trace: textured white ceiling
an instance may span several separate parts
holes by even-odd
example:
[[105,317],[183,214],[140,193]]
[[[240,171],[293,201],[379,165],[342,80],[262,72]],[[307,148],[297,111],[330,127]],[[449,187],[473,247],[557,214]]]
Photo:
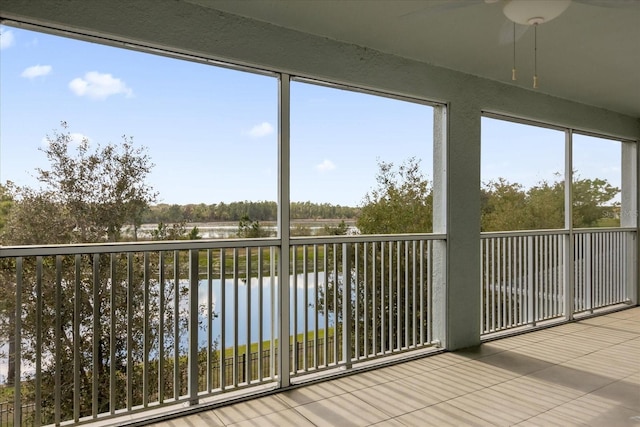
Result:
[[[181,0],[284,27],[358,45],[483,77],[524,87],[532,87],[534,31],[525,27],[516,28],[518,34],[524,32],[516,43],[517,82],[511,82],[513,47],[511,42],[513,26],[502,13],[503,0],[493,3],[482,0],[264,0]],[[538,59],[539,91],[556,96],[640,117],[640,0],[574,0],[563,15],[538,27]]]

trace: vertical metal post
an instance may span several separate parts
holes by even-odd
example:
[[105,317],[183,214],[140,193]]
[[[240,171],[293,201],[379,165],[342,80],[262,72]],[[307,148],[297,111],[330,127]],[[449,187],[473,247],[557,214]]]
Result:
[[173,367],[173,385],[174,387],[173,396],[175,400],[179,399],[181,391],[180,378],[180,294],[180,253],[178,250],[174,250],[173,257],[173,267],[174,271],[173,284],[173,321],[174,319],[173,326],[173,356],[174,360]]
[[533,251],[534,246],[533,243],[534,236],[526,236],[527,240],[527,260],[526,264],[528,297],[527,306],[527,323],[535,326],[535,301],[536,295],[534,287],[534,268],[535,270]]
[[284,388],[290,386],[290,348],[289,344],[290,334],[290,286],[289,281],[290,251],[290,111],[290,76],[286,74],[281,74],[279,82],[278,141],[278,234],[280,240],[280,254],[278,268],[279,285],[278,290],[278,315],[279,319],[278,354],[278,371],[279,387]]
[[[159,251],[159,274],[158,278],[159,282],[159,313],[158,354],[158,401],[161,405],[164,401],[165,386],[164,385],[165,359],[165,325],[164,321],[165,317],[165,290],[164,251]],[[112,295],[114,295],[115,290],[114,285],[115,275],[112,275]]]
[[22,424],[21,380],[22,375],[21,370],[21,346],[22,342],[21,338],[22,328],[22,295],[23,273],[23,258],[19,256],[16,260],[16,287],[14,331],[15,349],[15,353],[13,356],[13,360],[15,373],[14,378],[14,426],[21,426]]
[[97,357],[100,350],[100,343],[102,336],[100,317],[102,312],[100,292],[100,254],[93,254],[93,261],[92,283],[93,289],[93,311],[92,316],[93,323],[92,328],[93,332],[92,353],[93,364],[92,385],[92,417],[97,419],[99,408],[99,382],[104,379],[99,378],[101,360]]
[[149,322],[150,312],[150,277],[149,252],[146,250],[143,254],[143,318],[143,394],[143,406],[147,407],[149,403],[150,388],[149,379],[149,364],[150,342],[150,326]]
[[198,312],[198,296],[199,274],[199,250],[192,249],[189,253],[189,319],[188,324],[189,344],[188,350],[189,354],[188,363],[188,385],[189,405],[192,406],[198,404]]
[[221,323],[219,359],[220,373],[220,386],[221,390],[225,390],[227,384],[226,367],[226,350],[227,346],[226,341],[226,318],[227,314],[226,303],[227,296],[226,295],[226,248],[220,248],[220,281],[221,285],[220,290],[220,303],[219,314]]
[[[54,423],[59,426],[61,419],[61,390],[62,364],[61,360],[62,356],[61,342],[62,330],[62,315],[55,315],[55,338],[56,342],[55,351],[55,362],[56,364],[54,381],[55,385],[54,406],[55,404],[54,415]],[[57,255],[55,259],[56,267],[55,298],[55,307],[56,313],[62,313],[62,255]]]
[[351,310],[351,256],[350,258],[351,248],[349,243],[343,243],[343,249],[342,253],[343,257],[342,261],[343,291],[342,311],[343,323],[343,360],[346,368],[349,369],[352,367],[351,349],[352,348],[351,341],[352,337],[351,324]]
[[621,195],[620,226],[636,229],[630,232],[625,232],[624,252],[625,256],[623,267],[623,291],[627,302],[632,305],[638,304],[638,294],[640,290],[640,264],[638,260],[640,249],[640,223],[639,219],[640,199],[640,174],[638,168],[640,164],[640,141],[622,141],[621,146]]
[[[42,360],[42,325],[43,321],[42,314],[43,309],[42,278],[42,267],[43,260],[42,256],[37,256],[36,259],[36,348],[35,367],[36,371],[35,380],[35,401],[34,426],[40,426],[42,418]],[[96,398],[94,394],[94,401]]]
[[245,248],[246,278],[246,334],[245,357],[245,380],[248,385],[251,381],[251,345],[252,341],[251,332],[251,327],[252,323],[251,316],[252,309],[251,298],[251,248]]
[[[74,422],[78,423],[80,416],[80,375],[82,371],[80,348],[80,335],[81,303],[81,254],[75,254],[75,271],[74,302],[73,331],[73,349],[74,371],[74,402],[73,404]],[[132,365],[127,364],[127,371],[129,372]]]
[[563,271],[564,301],[563,308],[565,319],[569,320],[573,319],[575,309],[574,304],[574,290],[575,286],[574,267],[575,262],[574,255],[573,213],[573,131],[570,129],[565,132],[565,174],[564,178],[565,182],[565,228],[569,232],[563,236]]
[[594,296],[593,293],[593,281],[592,266],[593,252],[591,243],[593,237],[593,233],[585,234],[584,259],[584,265],[585,273],[584,273],[586,289],[585,288],[586,298],[586,303],[585,308],[589,310],[590,313],[593,313]]
[[[116,264],[117,260],[115,252],[110,255],[110,279],[111,283],[110,300],[110,336],[109,353],[110,361],[115,361],[116,355],[116,346],[117,326],[116,322],[117,290],[117,273]],[[117,382],[116,381],[116,363],[110,363],[109,382],[109,405],[111,414],[115,414],[117,408],[116,401]],[[59,281],[56,286],[62,286]]]

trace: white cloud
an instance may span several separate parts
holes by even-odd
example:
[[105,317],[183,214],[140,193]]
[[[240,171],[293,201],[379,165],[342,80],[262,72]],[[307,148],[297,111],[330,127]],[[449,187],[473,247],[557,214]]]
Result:
[[268,122],[264,122],[260,124],[253,127],[248,133],[248,135],[252,137],[257,138],[263,137],[273,133],[274,129],[272,125]]
[[3,49],[8,48],[14,45],[15,43],[15,38],[13,32],[10,30],[0,30],[0,50]]
[[323,162],[315,166],[315,169],[321,172],[324,172],[332,170],[336,168],[336,165],[331,161],[327,159],[326,158]]
[[27,78],[31,79],[49,74],[52,70],[52,66],[48,65],[38,65],[40,64],[26,68],[22,73],[21,76]]
[[133,91],[120,78],[115,78],[110,74],[101,73],[94,71],[85,74],[84,78],[79,77],[72,80],[69,84],[69,88],[78,96],[86,96],[92,99],[102,100],[112,95],[123,94],[128,97],[133,96]]

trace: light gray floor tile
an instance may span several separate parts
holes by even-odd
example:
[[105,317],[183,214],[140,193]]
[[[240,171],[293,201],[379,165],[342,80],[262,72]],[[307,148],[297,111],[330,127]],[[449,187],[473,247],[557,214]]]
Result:
[[156,424],[160,427],[197,427],[222,425],[247,426],[312,426],[357,426],[376,425],[393,427],[404,426],[510,425],[529,426],[640,426],[640,307],[629,310],[539,331],[488,342],[474,348],[456,352],[438,354],[383,368],[293,389],[288,391]]
[[356,426],[365,426],[381,422],[390,418],[387,414],[352,395],[348,394],[342,395],[296,407],[296,410],[307,419],[317,426],[341,426],[345,427]]
[[313,424],[294,409],[290,409],[281,411],[258,417],[247,420],[237,423],[228,425],[230,427],[307,427],[305,426],[313,427]]
[[225,425],[236,423],[258,417],[281,411],[290,407],[276,396],[270,396],[253,399],[214,410],[214,412]]
[[445,402],[406,414],[397,418],[403,425],[412,427],[443,426],[485,426],[489,427],[495,425],[488,421],[473,415],[450,404]]
[[622,406],[626,407],[628,409],[635,411],[640,415],[640,385],[636,382],[624,380],[620,380],[609,385],[596,390],[592,394],[595,396],[616,402]]
[[280,393],[275,395],[290,407],[294,407],[315,401],[332,397],[347,393],[345,390],[339,387],[332,381],[327,381],[298,388]]
[[355,391],[352,394],[358,398],[389,415],[393,417],[422,408],[441,401],[439,398],[428,393],[416,390],[407,386],[403,380],[399,380],[394,382]]
[[583,397],[559,406],[548,412],[550,416],[557,416],[574,421],[581,424],[597,427],[604,426],[610,427],[621,426],[638,426],[637,416],[640,415],[638,411],[629,410],[625,407],[620,405],[615,401],[591,395],[588,395]]

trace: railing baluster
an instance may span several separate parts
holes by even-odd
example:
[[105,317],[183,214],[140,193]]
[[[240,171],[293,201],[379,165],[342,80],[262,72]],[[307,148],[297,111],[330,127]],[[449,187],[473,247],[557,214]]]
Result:
[[[227,385],[226,368],[226,319],[227,315],[226,304],[226,249],[222,248],[220,250],[220,280],[221,284],[220,289],[220,313],[219,315],[221,320],[219,360],[220,372],[220,388],[224,391]],[[272,316],[274,315],[274,311],[272,311]],[[271,354],[274,354],[273,348]]]
[[[165,264],[164,251],[160,250],[159,253],[158,267],[159,293],[159,313],[158,320],[159,324],[158,341],[158,401],[161,405],[164,401],[165,395],[164,379],[165,367],[165,347],[165,322],[164,324],[165,316],[165,270],[164,272]],[[114,291],[113,286],[114,282],[112,279],[112,294]],[[114,356],[111,360],[115,360]],[[112,278],[115,277],[112,273]]]
[[180,272],[179,251],[175,250],[173,254],[173,266],[174,272],[173,283],[173,291],[174,295],[173,308],[174,328],[173,332],[174,350],[174,365],[173,369],[174,379],[173,383],[174,389],[174,399],[178,400],[181,395],[180,378],[180,298]]
[[206,320],[206,325],[205,329],[206,333],[206,375],[205,373],[206,389],[209,393],[213,388],[213,348],[214,344],[213,335],[213,316],[214,312],[213,303],[213,262],[211,249],[206,249],[206,266],[207,270],[206,275],[207,279],[206,284],[206,315],[204,316]]
[[15,353],[13,354],[14,372],[14,426],[22,426],[22,403],[21,399],[22,379],[22,363],[21,358],[22,350],[22,304],[23,282],[23,257],[16,257],[16,304],[15,308],[14,331]]
[[353,264],[355,281],[354,283],[355,287],[354,291],[355,299],[355,309],[353,325],[355,334],[355,340],[354,359],[357,360],[360,358],[361,353],[361,335],[359,323],[360,314],[361,308],[361,304],[360,295],[358,291],[359,270],[360,246],[358,243],[354,243],[354,260]]
[[[411,340],[413,348],[418,346],[417,339],[417,318],[419,314],[417,306],[417,249],[417,241],[413,239],[412,244],[412,313],[411,317],[412,321],[412,334]],[[409,342],[407,342],[407,346],[409,346]]]
[[[80,330],[81,308],[81,302],[80,298],[81,294],[81,254],[75,255],[74,300],[73,336],[74,381],[74,402],[73,406],[74,410],[74,420],[77,424],[79,420],[80,414],[80,374],[82,371],[80,356],[79,340]],[[127,366],[127,372],[130,373],[130,363]]]
[[313,254],[314,288],[314,300],[313,304],[314,308],[314,319],[313,360],[313,367],[318,370],[319,362],[319,315],[318,305],[319,303],[319,293],[318,254],[318,245],[314,243],[313,248]]
[[393,341],[393,308],[394,304],[393,291],[393,242],[389,240],[388,245],[388,254],[389,252],[388,261],[388,342],[386,343],[388,352],[392,351],[394,346]]
[[395,349],[398,350],[402,348],[402,311],[403,309],[401,287],[402,289],[402,260],[401,258],[403,241],[397,241],[396,244],[396,296],[395,300],[396,314],[396,325],[395,329],[396,341],[396,345]]
[[308,275],[309,275],[308,268],[308,245],[302,245],[303,253],[303,292],[303,307],[302,311],[304,316],[303,325],[304,334],[302,339],[303,349],[302,351],[303,355],[303,370],[307,372],[309,368],[308,363],[308,340],[309,332],[308,311],[309,307],[308,294],[309,290]]
[[385,277],[386,266],[385,257],[385,248],[386,246],[384,242],[380,242],[380,317],[381,321],[380,330],[380,353],[383,354],[386,352],[386,323],[385,300],[385,286],[386,282]]
[[102,334],[100,328],[101,303],[100,298],[100,254],[93,254],[93,261],[92,284],[93,295],[92,330],[93,334],[92,341],[92,362],[93,367],[92,378],[92,417],[97,418],[99,411],[99,380],[100,364],[102,361],[98,359],[99,348]]
[[263,338],[264,318],[264,292],[263,285],[264,287],[263,265],[264,259],[263,255],[264,249],[259,247],[257,250],[257,264],[258,262],[257,271],[258,301],[258,356],[257,377],[259,381],[263,381],[264,377],[263,366],[263,344],[264,336]]
[[332,260],[334,283],[333,302],[334,312],[334,316],[333,347],[334,364],[338,365],[339,361],[339,342],[340,340],[338,334],[338,307],[339,309],[338,300],[339,269],[338,258],[338,244],[334,243],[332,245],[333,251],[332,256]]
[[504,300],[506,308],[505,327],[510,328],[514,326],[513,318],[514,312],[512,293],[513,289],[512,261],[512,237],[510,236],[505,237],[504,247],[505,253],[505,257],[504,261],[506,266],[504,276]]
[[[372,353],[369,349],[369,313],[370,315],[369,305],[374,303],[370,301],[369,289],[370,285],[369,271],[368,267],[369,263],[369,243],[364,241],[362,254],[363,262],[362,275],[363,273],[363,285],[364,289],[363,296],[363,336],[364,336],[362,353],[365,358]],[[372,320],[372,326],[374,323],[372,318]],[[374,330],[373,326],[371,330]]]
[[150,388],[149,383],[149,361],[150,345],[149,341],[150,331],[149,323],[150,311],[149,304],[150,306],[149,283],[150,275],[149,256],[149,252],[145,251],[143,254],[143,261],[144,265],[143,270],[143,280],[144,284],[143,297],[143,374],[143,399],[142,403],[143,407],[147,407],[149,403]]
[[328,245],[324,243],[323,248],[323,257],[324,285],[325,288],[323,305],[324,307],[324,319],[325,323],[324,334],[324,340],[323,344],[324,350],[324,366],[329,366],[329,347],[328,343],[329,331],[329,300],[330,296],[329,289],[329,266],[328,258],[329,254],[328,249]]
[[[62,375],[62,315],[55,315],[55,368],[54,381],[55,385],[54,398],[54,422],[57,426],[61,423],[62,385],[61,386]],[[55,260],[55,313],[62,313],[62,255],[56,255]],[[111,393],[111,409],[113,414],[115,399],[115,392]],[[116,369],[111,363],[113,372]]]
[[297,289],[298,285],[297,268],[297,259],[298,245],[291,245],[291,251],[292,255],[291,257],[292,279],[291,294],[292,324],[293,328],[292,337],[292,358],[291,371],[294,373],[299,370],[298,351],[298,315],[299,317],[298,308],[298,298]]
[[233,386],[237,387],[239,383],[239,378],[240,374],[239,369],[239,312],[239,304],[239,255],[238,248],[234,248],[233,253],[233,313],[234,317],[233,324],[233,367],[232,371],[233,375]]
[[352,350],[351,341],[352,336],[351,333],[351,279],[350,274],[351,270],[350,259],[350,248],[348,243],[342,243],[342,260],[343,282],[343,299],[342,303],[343,335],[343,341],[342,345],[343,355],[343,362],[346,368],[350,369],[352,365],[351,348]]
[[188,346],[188,385],[189,405],[193,406],[198,404],[198,351],[199,309],[199,250],[193,249],[189,251],[189,310],[188,331],[189,335]]
[[[36,297],[36,333],[35,375],[35,402],[34,425],[41,426],[42,416],[41,406],[42,400],[42,322],[43,299],[42,290],[42,267],[43,260],[42,256],[36,256],[36,287],[35,291]],[[94,388],[97,383],[94,379]],[[94,394],[94,404],[95,402],[95,392]],[[94,350],[94,359],[96,354]]]
[[246,335],[245,358],[245,379],[247,384],[250,384],[252,379],[251,370],[251,331],[252,319],[251,315],[252,311],[251,290],[251,259],[252,253],[251,248],[245,248],[246,268]]

